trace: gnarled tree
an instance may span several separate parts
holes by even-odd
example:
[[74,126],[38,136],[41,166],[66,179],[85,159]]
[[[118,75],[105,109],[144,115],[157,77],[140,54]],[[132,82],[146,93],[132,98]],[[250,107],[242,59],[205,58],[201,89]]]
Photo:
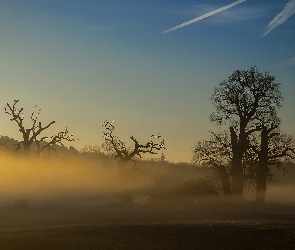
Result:
[[32,124],[30,128],[25,128],[23,123],[24,119],[23,108],[18,109],[16,106],[19,101],[20,100],[14,100],[13,104],[11,106],[8,102],[4,108],[5,112],[5,113],[11,116],[10,120],[16,122],[22,135],[23,139],[22,141],[18,143],[17,149],[20,149],[21,145],[23,145],[25,155],[28,156],[31,154],[31,148],[32,144],[36,141],[37,137],[38,136],[45,130],[49,128],[51,125],[55,123],[55,121],[50,122],[50,123],[45,126],[42,126],[42,122],[38,122],[38,116],[41,110],[39,109],[37,113],[33,110],[30,117]]
[[35,113],[34,107],[32,112],[30,116],[31,124],[30,128],[25,128],[24,121],[25,115],[24,117],[23,108],[17,108],[17,103],[18,105],[19,100],[15,100],[11,106],[8,102],[4,108],[6,114],[7,114],[11,117],[10,120],[16,123],[22,135],[23,140],[18,143],[16,150],[20,150],[23,145],[24,153],[27,157],[31,155],[31,146],[35,143],[37,147],[36,154],[38,157],[46,148],[50,149],[54,149],[51,147],[55,144],[63,145],[61,140],[74,141],[73,135],[69,135],[68,130],[60,132],[56,135],[49,137],[46,136],[39,139],[41,133],[47,129],[56,122],[52,121],[43,127],[42,123],[38,119],[41,110],[40,109]]
[[220,125],[226,123],[230,125],[230,130],[232,153],[232,192],[239,198],[243,198],[243,185],[244,181],[243,170],[243,158],[246,151],[249,147],[249,142],[248,138],[251,133],[258,130],[256,122],[261,117],[266,117],[270,114],[274,114],[277,109],[281,107],[282,95],[279,88],[280,84],[275,77],[270,75],[268,72],[262,73],[255,67],[251,67],[247,70],[236,70],[225,80],[220,83],[218,87],[215,88],[211,99],[216,111],[211,116],[211,121]]
[[[114,128],[113,122],[105,121],[102,125],[105,129],[102,136],[105,141],[103,145],[103,149],[116,160],[117,160],[117,164],[122,175],[125,185],[129,185],[128,184],[126,173],[124,166],[126,163],[131,161],[135,163],[135,158],[136,156],[140,158],[143,156],[141,155],[146,153],[154,155],[161,149],[166,149],[165,144],[165,139],[160,136],[162,135],[152,135],[147,143],[141,145],[132,135],[130,138],[133,143],[133,147],[127,148],[125,142],[121,141],[118,137],[114,135],[114,131],[115,127]],[[127,203],[134,202],[131,195],[127,187],[127,191],[123,194],[123,201]],[[155,139],[161,140],[158,142],[154,142]]]

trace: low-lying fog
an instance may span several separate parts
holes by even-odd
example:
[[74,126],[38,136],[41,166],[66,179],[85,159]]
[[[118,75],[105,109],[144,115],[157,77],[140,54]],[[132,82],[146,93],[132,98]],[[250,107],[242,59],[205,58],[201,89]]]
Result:
[[[28,203],[36,205],[51,205],[59,205],[80,205],[88,202],[95,201],[94,197],[101,198],[112,197],[120,191],[119,172],[115,164],[110,164],[104,165],[96,161],[76,158],[64,160],[60,159],[47,160],[41,159],[23,159],[6,156],[2,156],[0,164],[0,200],[2,204],[11,204],[16,200],[25,199]],[[149,186],[149,180],[140,176],[132,181],[132,188]]]
[[[121,176],[115,161],[101,161],[79,157],[66,159],[24,159],[24,158],[0,155],[0,207],[12,207],[15,202],[19,200],[25,200],[29,206],[83,206],[104,204],[110,202],[119,201],[122,194],[122,186]],[[133,165],[127,166],[129,170],[130,185],[127,187],[132,190],[135,200],[142,203],[146,202],[150,192],[159,186],[172,186],[188,180],[198,178],[201,174],[197,172],[194,168],[186,166],[178,166],[165,163],[155,162],[154,166],[150,162],[146,168],[143,164],[139,164],[142,171],[134,170]],[[279,182],[268,183],[267,196],[267,200],[274,202],[295,203],[295,190],[294,179],[289,176],[284,184],[284,176],[278,175]]]

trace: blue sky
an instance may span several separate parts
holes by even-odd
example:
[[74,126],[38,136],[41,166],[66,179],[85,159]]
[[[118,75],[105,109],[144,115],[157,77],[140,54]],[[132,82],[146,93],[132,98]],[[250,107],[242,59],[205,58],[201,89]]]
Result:
[[[100,123],[107,119],[115,120],[116,132],[125,142],[131,134],[144,142],[148,140],[150,135],[159,132],[167,138],[167,145],[170,151],[164,153],[170,161],[190,161],[192,148],[195,142],[209,138],[209,130],[215,131],[219,129],[211,124],[208,117],[213,110],[210,100],[213,89],[236,69],[243,69],[255,65],[262,71],[270,71],[282,84],[282,91],[285,98],[280,115],[283,119],[282,129],[294,135],[295,114],[294,110],[295,82],[295,15],[291,15],[279,25],[265,35],[268,25],[290,3],[295,5],[294,1],[248,0],[217,14],[177,30],[164,34],[163,31],[232,3],[233,0],[182,1],[160,0],[127,1],[111,0],[106,1],[26,0],[1,0],[0,5],[0,48],[1,102],[2,106],[14,99],[20,99],[20,104],[30,113],[32,107],[36,104],[42,109],[40,119],[46,121],[56,120],[56,124],[48,134],[61,130],[66,126],[81,140],[73,144],[76,148],[102,143]],[[19,139],[17,128],[2,111],[0,129],[1,133]]]

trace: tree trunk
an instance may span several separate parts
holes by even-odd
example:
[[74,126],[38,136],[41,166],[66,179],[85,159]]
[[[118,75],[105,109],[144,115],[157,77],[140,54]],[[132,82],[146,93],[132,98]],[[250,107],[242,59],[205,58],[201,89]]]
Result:
[[[256,202],[259,204],[263,204],[265,203],[266,189],[267,191],[266,185],[266,181],[265,174],[261,171],[258,170],[257,175],[257,181],[256,198]],[[258,173],[261,172],[263,173]]]
[[27,131],[23,132],[23,138],[24,154],[26,156],[30,156],[31,154],[31,143],[29,139],[31,129],[30,131],[30,129],[26,129],[26,130]]
[[218,166],[218,169],[220,176],[223,188],[224,195],[225,197],[229,197],[230,196],[232,192],[230,186],[229,177],[228,172],[227,172],[225,167],[223,166]]
[[242,165],[242,161],[238,158],[240,157],[237,157],[233,159],[232,180],[232,193],[235,197],[234,198],[241,200],[243,199],[243,189],[244,179]]
[[[239,145],[236,133],[232,127],[230,127],[230,131],[232,148],[232,152],[233,156],[232,161],[232,193],[235,197],[236,199],[241,200],[243,199],[243,186],[244,180],[242,164],[242,155],[243,157],[242,147]],[[241,137],[239,141],[240,143],[241,141]]]
[[122,194],[123,203],[127,204],[131,204],[133,203],[133,199],[132,194],[130,188],[130,182],[129,177],[124,168],[124,166],[126,162],[121,160],[119,160],[117,164],[120,172],[121,178]]

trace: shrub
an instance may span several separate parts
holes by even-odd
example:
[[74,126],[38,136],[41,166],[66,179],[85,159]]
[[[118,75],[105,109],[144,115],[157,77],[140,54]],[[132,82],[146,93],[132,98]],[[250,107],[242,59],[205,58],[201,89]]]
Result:
[[162,184],[158,184],[154,190],[150,193],[149,202],[168,203],[170,202],[175,203],[188,203],[192,204],[197,203],[204,202],[215,199],[215,198],[220,197],[218,193],[212,185],[210,181],[202,178],[196,178],[198,179],[193,179],[186,181],[174,186],[166,186]]

